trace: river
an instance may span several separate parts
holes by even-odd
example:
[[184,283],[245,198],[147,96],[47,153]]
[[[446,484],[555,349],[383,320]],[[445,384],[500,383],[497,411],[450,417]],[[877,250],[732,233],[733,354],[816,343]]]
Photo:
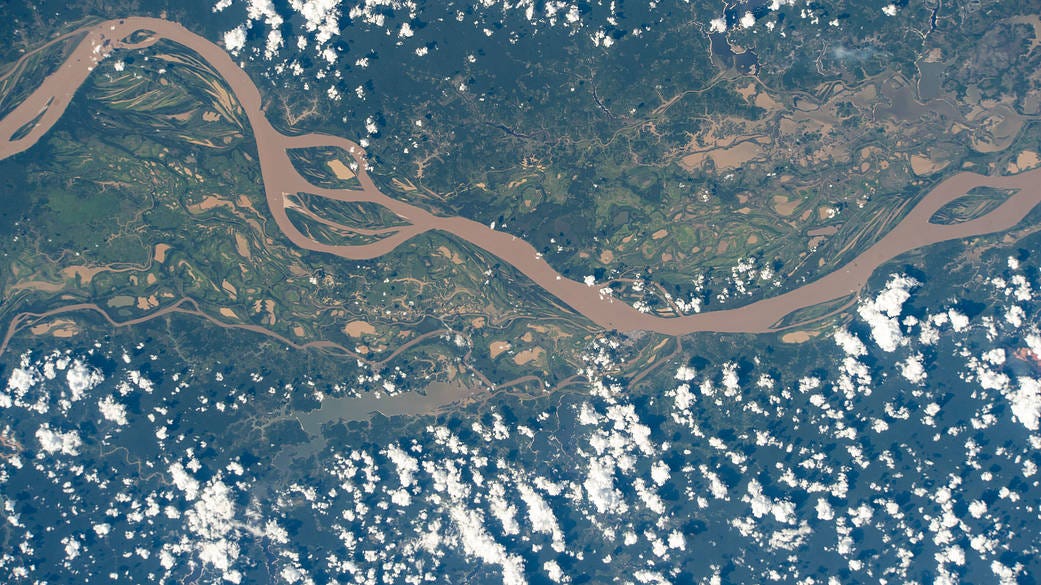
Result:
[[[1008,230],[1020,222],[1041,200],[1041,169],[1010,176],[992,177],[962,172],[946,179],[926,195],[889,233],[846,265],[825,276],[789,292],[738,308],[678,317],[661,317],[642,313],[624,302],[600,295],[599,288],[565,278],[552,268],[528,242],[463,217],[441,217],[380,192],[366,171],[365,154],[360,146],[346,138],[316,133],[294,136],[283,135],[270,124],[261,107],[261,95],[255,84],[222,48],[174,22],[154,18],[134,17],[95,24],[65,63],[0,123],[0,160],[30,148],[58,121],[75,93],[108,51],[143,48],[164,37],[195,51],[224,78],[244,109],[255,136],[268,209],[285,236],[299,247],[351,259],[369,259],[385,255],[410,238],[430,230],[445,232],[494,254],[599,326],[622,331],[646,330],[674,336],[703,331],[746,333],[776,332],[778,321],[794,311],[848,296],[861,290],[875,270],[898,255],[931,244]],[[387,237],[377,242],[363,245],[339,246],[317,243],[300,232],[288,219],[286,196],[304,191],[341,201],[368,202],[383,206],[410,223],[406,226],[386,229]],[[295,170],[287,151],[304,147],[339,147],[351,153],[359,165],[360,189],[327,189],[314,186]],[[934,212],[976,187],[985,186],[1019,191],[988,214],[954,226],[929,223]],[[151,31],[151,36],[135,43],[123,41],[136,31]]]

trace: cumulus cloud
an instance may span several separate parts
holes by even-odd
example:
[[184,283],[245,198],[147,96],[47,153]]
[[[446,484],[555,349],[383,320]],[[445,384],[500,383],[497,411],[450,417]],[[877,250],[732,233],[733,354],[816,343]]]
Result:
[[595,507],[600,514],[609,513],[621,514],[627,511],[628,507],[620,491],[614,487],[614,464],[610,458],[593,458],[590,463],[586,478],[583,484],[588,499]]
[[533,529],[537,532],[551,535],[553,549],[558,552],[563,552],[565,549],[562,531],[552,510],[542,497],[527,485],[519,484],[518,489],[522,498],[528,509],[528,519]]
[[871,327],[871,337],[883,351],[892,352],[899,346],[908,343],[900,329],[899,318],[903,305],[910,297],[910,290],[919,285],[918,281],[905,275],[897,275],[893,274],[887,283],[885,288],[875,299],[862,302],[857,310],[861,318]]
[[897,364],[897,367],[903,377],[914,384],[921,384],[926,380],[927,376],[923,363],[923,356],[919,353],[910,356],[904,361]]
[[128,422],[126,408],[123,404],[119,403],[112,396],[108,396],[101,399],[98,404],[100,412],[105,419],[114,422],[119,426],[125,426]]
[[87,366],[79,360],[75,360],[66,373],[66,379],[71,395],[71,400],[76,401],[82,398],[85,393],[104,380],[104,376],[97,370]]
[[241,25],[231,30],[224,33],[223,38],[223,42],[226,49],[236,57],[245,45],[246,39],[246,34],[245,27]]
[[74,430],[63,432],[52,429],[49,425],[45,423],[36,430],[35,435],[43,450],[48,453],[60,453],[65,455],[74,456],[78,455],[78,449],[82,445],[82,441],[78,433]]
[[859,337],[845,329],[841,329],[834,334],[833,338],[837,345],[849,356],[859,356],[866,355],[867,351],[865,346]]
[[418,465],[417,460],[409,455],[396,444],[391,444],[387,449],[387,456],[396,466],[401,486],[407,488],[411,486],[415,483],[414,475],[418,470]]
[[450,516],[456,526],[465,554],[476,558],[487,564],[498,565],[502,568],[503,585],[521,585],[527,583],[524,574],[524,562],[519,556],[507,554],[504,546],[494,540],[484,527],[483,520],[479,512],[456,506],[450,510]]
[[291,7],[304,18],[304,26],[307,31],[316,33],[315,38],[318,45],[323,45],[340,32],[338,25],[340,14],[339,6],[340,0],[290,0]]
[[1018,377],[1019,389],[1005,393],[1011,404],[1012,416],[1029,430],[1034,431],[1038,430],[1041,419],[1041,381],[1028,377]]

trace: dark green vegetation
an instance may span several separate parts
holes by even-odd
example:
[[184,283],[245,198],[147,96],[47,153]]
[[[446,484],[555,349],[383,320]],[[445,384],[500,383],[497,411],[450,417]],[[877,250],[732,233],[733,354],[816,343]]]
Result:
[[[2,245],[6,267],[0,276],[4,297],[0,318],[5,330],[21,312],[43,313],[78,303],[92,303],[118,322],[142,319],[173,310],[227,327],[254,329],[284,346],[293,344],[315,352],[360,359],[373,373],[399,365],[411,381],[476,377],[484,383],[500,383],[524,377],[522,384],[553,384],[572,376],[579,364],[577,356],[592,328],[492,256],[468,250],[443,233],[420,236],[388,256],[369,262],[346,261],[333,256],[302,251],[289,243],[268,217],[252,140],[240,108],[222,83],[195,55],[173,43],[161,42],[146,50],[114,56],[92,76],[58,125],[35,148],[3,162],[5,187],[11,194],[4,218],[11,226]],[[379,206],[336,202],[300,193],[292,216],[322,241],[352,236],[329,231],[324,218],[349,225],[387,227],[399,222]],[[74,323],[53,327],[54,319],[29,319],[18,326],[65,336],[79,333],[93,321],[79,322],[87,313],[54,315]],[[492,343],[509,339],[520,355],[489,356]],[[119,59],[125,66],[120,72],[112,64]],[[312,152],[310,161],[324,160]]]
[[[321,131],[327,119],[345,119],[348,133],[365,137],[364,121],[369,117],[380,127],[370,146],[383,189],[434,209],[490,223],[531,241],[560,272],[579,278],[595,272],[610,280],[644,276],[674,296],[702,295],[709,308],[717,299],[691,289],[692,276],[709,275],[708,291],[732,290],[730,268],[749,256],[774,267],[780,288],[763,279],[726,303],[732,306],[788,289],[846,263],[901,218],[909,203],[948,174],[964,169],[987,173],[1006,172],[1024,150],[1037,150],[1038,126],[1029,119],[1039,111],[1038,50],[1033,7],[991,2],[941,7],[936,15],[928,3],[909,3],[894,17],[885,16],[876,4],[832,2],[769,11],[755,3],[737,6],[730,15],[729,42],[758,56],[757,77],[708,58],[707,22],[720,14],[718,5],[666,3],[655,9],[626,5],[609,48],[597,47],[560,29],[538,30],[514,13],[486,23],[493,36],[469,23],[483,17],[463,9],[465,23],[444,22],[416,33],[432,50],[424,58],[412,55],[413,46],[357,21],[343,27],[336,68],[345,75],[331,82],[345,98],[339,103],[316,102],[311,95],[280,92],[285,126]],[[287,48],[287,57],[304,65],[304,78],[324,64]],[[757,24],[746,31],[735,23],[746,8],[755,12]],[[391,181],[408,177],[419,189],[397,190]],[[301,82],[286,73],[281,81],[291,88]],[[636,37],[630,32],[646,25],[654,32]],[[600,8],[590,6],[587,20],[596,21]],[[364,88],[365,101],[353,99],[354,88]],[[369,57],[367,68],[352,65],[360,57]]]
[[969,193],[947,204],[933,214],[929,221],[938,224],[951,225],[966,222],[985,215],[1002,204],[1017,191],[1005,190],[985,187],[972,189]]
[[297,170],[313,184],[321,187],[332,188],[352,188],[360,186],[350,166],[353,162],[353,158],[347,153],[338,148],[331,147],[327,148],[310,148],[294,149],[289,152],[290,157]]
[[[342,14],[333,67],[289,41],[274,61],[253,57],[266,32],[262,23],[250,28],[242,59],[265,95],[265,110],[286,131],[336,132],[368,139],[375,177],[384,191],[438,213],[464,215],[527,239],[563,274],[578,280],[589,274],[618,297],[663,315],[732,306],[788,290],[844,264],[892,228],[923,192],[952,172],[1008,173],[1035,165],[1039,85],[1036,10],[995,2],[932,9],[924,3],[903,5],[895,19],[864,3],[838,2],[770,11],[748,4],[727,13],[728,35],[707,35],[707,22],[721,14],[717,4],[627,6],[607,33],[615,42],[609,48],[562,28],[537,29],[518,12],[496,15],[462,7],[460,22],[433,4],[419,8],[412,42]],[[393,254],[372,262],[350,262],[294,249],[267,220],[247,127],[227,89],[190,55],[167,43],[125,56],[122,73],[103,63],[60,126],[32,152],[0,165],[10,202],[0,214],[0,225],[20,238],[9,245],[12,270],[6,272],[4,316],[76,301],[95,301],[118,319],[139,318],[188,297],[221,323],[261,327],[292,343],[331,342],[323,349],[381,363],[404,345],[436,376],[459,375],[455,355],[499,383],[521,376],[535,363],[548,380],[559,381],[574,373],[575,352],[592,328],[493,258],[437,234],[417,238]],[[300,230],[327,244],[358,244],[384,237],[364,230],[398,221],[376,206],[338,204],[302,192],[288,213]],[[162,12],[215,40],[245,19],[242,4],[212,16],[209,4],[130,3],[72,8],[74,20]],[[319,186],[352,186],[347,156],[334,150],[304,149],[293,152],[293,162]],[[38,7],[12,7],[10,61],[71,27],[32,22]],[[7,107],[69,47],[58,42],[27,64],[20,85],[2,81],[0,107]],[[989,207],[960,202],[936,221],[961,221]],[[791,323],[828,314],[842,303],[788,317]],[[745,31],[735,21],[745,9],[754,10],[757,25]],[[587,6],[582,18],[595,22],[603,6]],[[300,25],[292,21],[282,25],[286,39]],[[405,18],[404,12],[386,11],[389,23]],[[322,218],[360,229],[338,230]],[[325,99],[331,86],[341,98]]]

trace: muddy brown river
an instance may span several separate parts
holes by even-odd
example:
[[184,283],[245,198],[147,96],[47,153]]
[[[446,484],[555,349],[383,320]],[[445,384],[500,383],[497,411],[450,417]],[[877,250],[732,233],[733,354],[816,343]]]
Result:
[[[1041,201],[1041,169],[1010,176],[992,177],[963,172],[947,179],[932,190],[884,237],[842,268],[790,292],[737,308],[677,317],[662,317],[644,314],[624,302],[600,295],[599,289],[565,278],[553,269],[528,242],[465,218],[436,216],[420,208],[382,194],[365,171],[365,153],[359,145],[344,138],[321,134],[286,136],[274,129],[263,112],[258,87],[222,48],[173,22],[154,18],[134,17],[94,25],[62,67],[45,79],[37,90],[0,122],[0,160],[23,151],[35,144],[60,118],[74,94],[106,53],[112,50],[143,48],[163,37],[194,50],[225,79],[245,111],[256,140],[268,208],[282,232],[298,247],[353,259],[369,259],[384,255],[414,236],[432,230],[445,232],[490,252],[511,265],[575,310],[601,327],[623,331],[647,330],[674,336],[702,331],[760,333],[776,331],[778,322],[793,311],[843,298],[861,290],[877,267],[907,251],[940,242],[1004,231],[1016,225]],[[411,224],[380,231],[387,237],[372,244],[343,246],[323,244],[304,235],[289,221],[286,196],[305,191],[340,201],[376,203],[387,208]],[[339,147],[351,153],[359,165],[360,189],[325,189],[314,186],[295,170],[287,150],[304,147]],[[1000,206],[980,218],[954,225],[930,224],[929,217],[947,203],[980,186],[1019,190]],[[123,41],[136,31],[150,31],[152,35],[137,44]]]

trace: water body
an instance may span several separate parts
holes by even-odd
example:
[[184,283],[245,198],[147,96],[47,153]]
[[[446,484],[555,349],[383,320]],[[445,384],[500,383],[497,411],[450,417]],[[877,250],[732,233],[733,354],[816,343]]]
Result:
[[471,390],[460,384],[448,383],[432,383],[425,388],[425,394],[411,392],[390,396],[368,393],[358,397],[326,398],[319,408],[309,412],[294,414],[310,437],[320,437],[322,426],[330,423],[368,420],[375,412],[389,418],[400,415],[415,415],[435,413],[449,406],[469,399],[485,392]]
[[291,417],[296,419],[308,436],[308,441],[290,445],[283,445],[271,462],[273,469],[287,469],[296,460],[306,460],[319,454],[328,446],[328,439],[322,432],[322,426],[332,423],[359,421],[368,421],[377,413],[388,418],[401,415],[418,415],[433,414],[481,395],[486,395],[488,391],[470,389],[460,383],[433,383],[425,388],[425,395],[412,392],[391,396],[381,396],[375,392],[356,397],[326,398],[318,409],[304,413],[294,413]]
[[918,67],[920,74],[918,85],[919,100],[922,102],[928,102],[941,96],[943,76],[946,66],[944,63],[936,62],[923,62],[918,62]]
[[[671,336],[703,331],[746,333],[776,332],[778,322],[791,312],[848,296],[861,290],[875,269],[901,254],[931,244],[1008,230],[1020,222],[1041,200],[1041,169],[1006,177],[991,177],[963,172],[946,179],[923,198],[896,227],[850,263],[821,278],[792,291],[738,308],[670,318],[644,314],[625,303],[600,295],[599,289],[565,278],[553,269],[528,242],[463,217],[442,217],[383,194],[365,171],[365,153],[355,142],[336,136],[313,134],[291,137],[280,134],[265,117],[258,88],[222,48],[173,22],[156,18],[137,17],[105,22],[90,28],[84,39],[61,68],[46,79],[37,90],[0,122],[0,160],[24,151],[37,142],[61,116],[75,92],[98,64],[99,57],[108,50],[143,48],[164,37],[196,51],[227,82],[244,109],[255,136],[269,211],[287,238],[299,247],[351,259],[371,259],[388,253],[412,237],[430,230],[443,231],[488,251],[509,264],[602,328],[624,331],[648,330]],[[298,231],[286,214],[286,196],[304,191],[339,201],[375,203],[384,206],[410,224],[403,227],[388,227],[386,238],[372,244],[340,246],[317,243]],[[339,147],[350,153],[359,164],[360,189],[322,189],[311,184],[294,169],[287,151],[307,147]],[[937,225],[928,221],[938,209],[977,186],[1020,190],[1000,206],[975,220],[952,225]]]

